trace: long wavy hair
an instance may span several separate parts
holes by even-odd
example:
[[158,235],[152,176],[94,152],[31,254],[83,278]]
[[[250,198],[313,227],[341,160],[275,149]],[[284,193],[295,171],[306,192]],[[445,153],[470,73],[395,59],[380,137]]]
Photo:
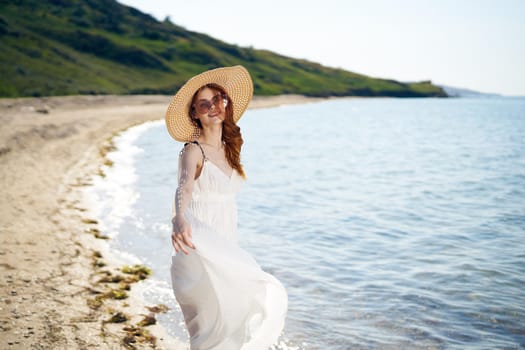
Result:
[[222,124],[222,139],[225,149],[225,156],[230,166],[238,172],[241,177],[246,178],[243,168],[240,161],[240,152],[243,144],[243,140],[239,126],[233,121],[233,102],[223,87],[214,83],[209,83],[199,88],[194,94],[192,98],[190,112],[190,117],[196,124],[198,128],[202,130],[202,126],[200,120],[193,118],[196,112],[194,106],[197,97],[200,92],[206,88],[210,89],[217,93],[224,94],[227,98],[228,102],[225,111],[225,118]]

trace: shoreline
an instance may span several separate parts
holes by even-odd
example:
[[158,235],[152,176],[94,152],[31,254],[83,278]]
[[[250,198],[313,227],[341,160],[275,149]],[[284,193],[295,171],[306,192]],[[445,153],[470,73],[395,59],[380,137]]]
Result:
[[[130,339],[124,329],[136,326],[147,312],[144,304],[137,296],[137,286],[131,288],[126,299],[106,297],[116,287],[114,282],[99,282],[104,275],[121,276],[121,264],[109,253],[103,232],[99,231],[85,200],[83,190],[108,160],[104,155],[114,147],[111,138],[135,125],[163,118],[171,96],[161,95],[136,95],[120,96],[105,95],[32,98],[0,99],[0,158],[3,199],[0,209],[1,220],[0,285],[2,296],[0,303],[0,347],[8,349],[45,348],[124,348],[125,339],[145,342],[131,344],[140,348],[154,348],[153,342],[140,335]],[[268,97],[255,96],[248,109],[276,107],[282,105],[322,101],[326,98],[310,98],[294,94]],[[184,349],[183,345],[174,343],[159,325],[142,327],[157,339],[156,348]],[[127,320],[120,323],[106,322],[119,313],[126,315]]]

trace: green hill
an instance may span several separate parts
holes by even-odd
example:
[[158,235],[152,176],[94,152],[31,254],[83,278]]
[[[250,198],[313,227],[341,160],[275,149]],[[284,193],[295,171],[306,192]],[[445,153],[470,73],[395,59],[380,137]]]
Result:
[[447,96],[443,90],[427,81],[414,83],[403,83],[391,80],[377,79],[340,69],[329,68],[309,61],[289,58],[266,50],[259,50],[231,45],[203,34],[189,31],[166,20],[161,22],[133,8],[122,5],[113,0],[30,0],[12,1],[0,0],[0,97],[64,95],[77,94],[172,94],[190,77],[204,70],[220,66],[242,64],[252,73],[256,94],[267,95],[295,93],[313,96],[387,96],[410,97]]

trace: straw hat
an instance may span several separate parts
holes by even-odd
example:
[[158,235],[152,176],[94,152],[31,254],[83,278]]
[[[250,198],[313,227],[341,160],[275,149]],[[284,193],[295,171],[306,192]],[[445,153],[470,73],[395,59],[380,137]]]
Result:
[[253,94],[253,84],[249,72],[242,66],[236,66],[219,68],[207,71],[195,76],[186,82],[172,98],[167,110],[165,119],[168,132],[175,140],[182,142],[188,142],[193,140],[199,136],[199,129],[195,122],[192,121],[189,114],[191,101],[194,94],[199,88],[208,83],[214,83],[219,85],[225,89],[233,104],[233,118],[234,122],[238,121],[248,106]]

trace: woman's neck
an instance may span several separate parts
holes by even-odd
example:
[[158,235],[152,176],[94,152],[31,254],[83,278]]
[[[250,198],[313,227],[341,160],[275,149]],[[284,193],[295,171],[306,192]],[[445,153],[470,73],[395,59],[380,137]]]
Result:
[[209,145],[218,149],[221,148],[222,144],[222,125],[217,125],[217,127],[215,127],[203,128],[202,131],[201,135],[198,140],[201,143]]

